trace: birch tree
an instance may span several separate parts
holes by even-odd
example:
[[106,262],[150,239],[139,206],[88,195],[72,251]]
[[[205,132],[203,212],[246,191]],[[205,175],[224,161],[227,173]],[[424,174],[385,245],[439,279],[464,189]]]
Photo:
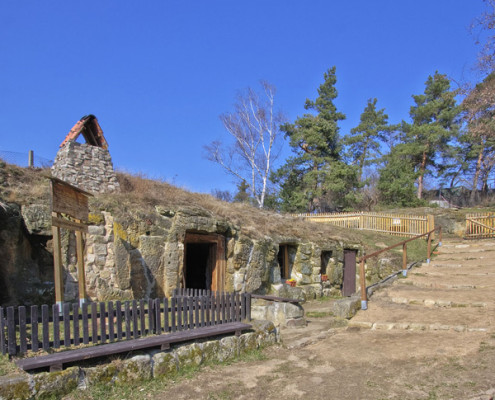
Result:
[[239,182],[245,181],[248,186],[248,191],[256,202],[259,208],[263,208],[267,191],[270,175],[274,162],[279,154],[278,140],[281,135],[279,127],[283,120],[282,114],[276,111],[274,101],[276,90],[274,86],[265,81],[260,81],[261,88],[259,92],[249,88],[237,96],[233,111],[220,115],[220,120],[233,141],[231,145],[225,145],[220,141],[215,141],[205,147],[207,159],[218,164]]

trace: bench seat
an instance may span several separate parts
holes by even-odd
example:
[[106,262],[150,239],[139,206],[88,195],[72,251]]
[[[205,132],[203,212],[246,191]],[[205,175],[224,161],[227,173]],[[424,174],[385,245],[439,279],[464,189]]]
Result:
[[63,364],[132,351],[160,346],[164,350],[168,348],[174,343],[184,342],[203,338],[234,333],[238,337],[243,330],[251,329],[252,325],[239,322],[233,322],[212,326],[207,326],[194,329],[135,339],[112,343],[104,344],[61,352],[52,354],[21,359],[16,361],[17,366],[24,370],[30,370],[47,367],[50,367],[50,371],[55,371],[63,369]]

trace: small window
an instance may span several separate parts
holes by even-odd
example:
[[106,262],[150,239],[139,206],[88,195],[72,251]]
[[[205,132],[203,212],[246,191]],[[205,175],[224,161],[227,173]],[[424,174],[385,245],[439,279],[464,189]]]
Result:
[[322,251],[321,256],[321,261],[320,274],[323,275],[327,275],[328,270],[328,266],[332,257],[332,251]]

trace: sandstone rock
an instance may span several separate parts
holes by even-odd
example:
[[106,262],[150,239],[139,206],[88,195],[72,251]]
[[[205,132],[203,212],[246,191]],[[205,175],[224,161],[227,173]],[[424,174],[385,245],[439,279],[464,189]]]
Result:
[[119,369],[115,377],[115,383],[121,383],[134,382],[151,379],[152,375],[151,356],[148,354],[141,355],[137,355],[129,359],[122,362],[122,365]]
[[60,398],[77,388],[79,383],[79,376],[80,372],[79,367],[72,367],[62,371],[47,373],[41,373],[33,375],[34,389],[37,398]]
[[50,236],[52,235],[51,228],[51,213],[50,206],[46,204],[33,204],[31,205],[23,205],[21,208],[21,213],[25,224],[30,234],[33,234]]
[[178,363],[177,358],[175,352],[161,352],[154,355],[152,365],[153,363],[153,376],[158,377],[156,376],[161,376],[166,375],[177,372],[178,368]]
[[5,400],[22,400],[31,398],[33,394],[33,383],[28,375],[17,375],[13,376],[0,376],[0,399]]
[[348,319],[352,318],[361,307],[361,302],[359,297],[355,296],[341,299],[335,301],[332,305],[331,311],[335,316]]

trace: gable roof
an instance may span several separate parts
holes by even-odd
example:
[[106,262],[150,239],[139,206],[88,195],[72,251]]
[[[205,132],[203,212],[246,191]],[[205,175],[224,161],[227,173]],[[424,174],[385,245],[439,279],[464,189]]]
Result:
[[97,119],[94,115],[90,114],[83,117],[75,124],[69,132],[65,139],[61,144],[60,147],[63,147],[67,142],[72,140],[76,140],[82,132],[87,144],[103,148],[104,149],[108,149],[108,144],[106,140],[103,135],[103,132],[99,124]]

